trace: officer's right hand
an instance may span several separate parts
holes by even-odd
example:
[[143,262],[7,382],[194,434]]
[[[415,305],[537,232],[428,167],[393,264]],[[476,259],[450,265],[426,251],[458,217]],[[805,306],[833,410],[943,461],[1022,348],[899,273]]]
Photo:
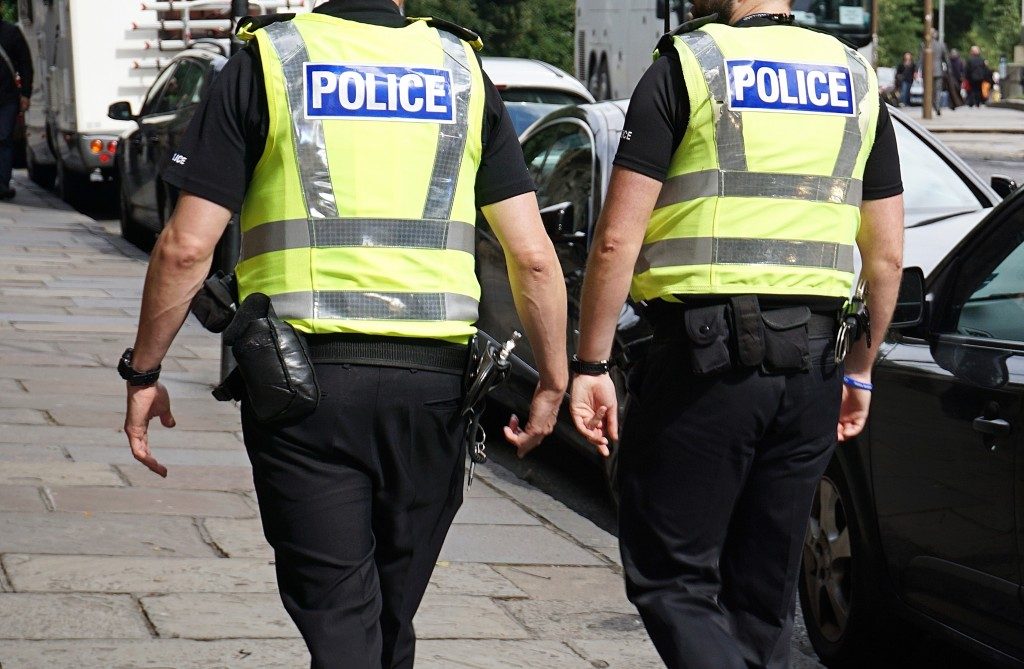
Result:
[[616,389],[609,375],[593,376],[580,374],[572,382],[570,410],[575,427],[587,440],[595,446],[602,456],[606,457],[610,456],[609,439],[618,441],[618,410]]
[[167,476],[167,469],[156,460],[151,453],[148,442],[148,426],[151,418],[159,418],[164,427],[171,428],[175,427],[175,421],[171,412],[169,394],[164,384],[157,383],[151,386],[139,387],[127,386],[127,411],[124,427],[134,458],[163,478]]
[[[853,439],[861,433],[867,420],[871,398],[871,391],[853,388],[844,384],[842,390],[842,399],[839,422],[837,428],[837,438],[840,443]],[[870,376],[858,379],[870,383]]]
[[540,444],[543,439],[553,431],[564,394],[564,389],[546,388],[538,384],[530,408],[529,419],[525,428],[521,430],[519,419],[516,415],[512,416],[508,426],[504,427],[503,432],[508,442],[517,448],[517,456],[521,459]]

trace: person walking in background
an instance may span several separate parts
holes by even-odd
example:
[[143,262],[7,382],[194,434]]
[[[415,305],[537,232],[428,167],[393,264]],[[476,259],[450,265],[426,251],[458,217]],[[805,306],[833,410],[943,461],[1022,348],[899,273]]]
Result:
[[[933,37],[932,44],[932,57],[933,98],[932,102],[937,114],[941,116],[942,102],[942,94],[945,89],[944,85],[945,79],[945,70],[948,53],[945,43],[939,41],[937,34]],[[923,67],[924,59],[924,53],[922,48],[921,61]]]
[[951,48],[949,62],[951,76],[957,88],[962,92],[964,87],[964,74],[965,66],[964,61],[960,54],[959,50]]
[[0,68],[0,200],[8,200],[14,197],[15,191],[10,185],[14,159],[14,131],[19,113],[29,109],[33,80],[33,71],[30,51],[21,30],[15,25],[0,18]]
[[903,56],[902,62],[897,65],[896,72],[896,83],[899,88],[900,94],[900,105],[905,106],[910,106],[910,94],[916,71],[916,64],[910,52],[905,52]]
[[965,75],[968,86],[968,98],[967,102],[968,106],[980,107],[982,103],[982,85],[987,77],[987,68],[979,47],[975,45],[970,48],[970,55],[965,66]]

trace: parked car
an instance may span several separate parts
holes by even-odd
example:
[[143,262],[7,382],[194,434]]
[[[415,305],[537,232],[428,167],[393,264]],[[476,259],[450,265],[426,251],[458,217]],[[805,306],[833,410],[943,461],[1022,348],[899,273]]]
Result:
[[[987,183],[929,133],[896,109],[890,109],[900,150],[906,202],[906,265],[922,268],[928,297],[924,320],[887,341],[878,367],[872,417],[864,436],[838,450],[819,489],[806,542],[801,589],[806,625],[817,652],[832,666],[881,666],[885,663],[862,663],[864,654],[905,633],[906,626],[889,624],[878,632],[874,623],[898,616],[958,640],[992,661],[1024,657],[1024,609],[1019,598],[1024,509],[1013,495],[1022,488],[1024,466],[1017,460],[1024,378],[1024,193],[996,206],[1016,185],[1000,176]],[[575,350],[585,261],[610,174],[628,103],[621,101],[562,108],[538,122],[521,137],[526,159],[537,186],[545,224],[559,255],[569,294],[569,349]],[[501,249],[484,222],[478,236],[478,267],[483,293],[480,328],[498,340],[521,326],[516,318]],[[650,333],[636,304],[624,306],[615,343],[613,376],[624,408],[623,378],[641,355]],[[516,411],[526,411],[537,377],[529,342],[522,342],[514,357],[512,380],[494,394],[495,400]],[[589,455],[594,450],[575,433],[564,406],[555,434]],[[603,465],[613,475],[615,452]],[[900,300],[917,304],[910,288]]]
[[148,91],[137,114],[131,108],[130,103],[123,101],[111,104],[108,113],[113,119],[134,121],[137,127],[124,133],[118,143],[115,159],[119,185],[121,232],[126,239],[140,244],[161,231],[173,210],[178,195],[162,181],[160,171],[189,124],[199,101],[203,98],[213,79],[228,61],[220,49],[211,44],[206,48],[193,48],[177,54],[162,70]]
[[589,103],[594,102],[594,98],[587,88],[576,78],[551,64],[535,59],[500,57],[483,57],[481,60],[484,70],[496,87],[506,103],[522,103],[526,102],[563,105]]

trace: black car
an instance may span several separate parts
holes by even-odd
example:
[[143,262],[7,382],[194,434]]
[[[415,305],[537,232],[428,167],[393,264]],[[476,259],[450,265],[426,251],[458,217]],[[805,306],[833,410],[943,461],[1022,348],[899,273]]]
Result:
[[121,232],[126,239],[138,243],[144,243],[162,230],[173,210],[177,194],[162,181],[160,171],[170,157],[171,152],[188,126],[198,103],[206,93],[213,79],[228,61],[214,44],[209,48],[193,48],[176,55],[162,70],[148,91],[137,116],[133,112],[128,102],[117,102],[111,105],[108,113],[111,118],[122,120],[134,120],[138,127],[124,134],[117,147],[116,160],[119,185]]
[[[893,617],[947,635],[989,661],[1011,663],[1024,659],[1024,608],[1021,589],[1024,525],[1024,460],[1018,459],[1024,375],[1024,196],[1020,192],[999,203],[1016,185],[996,176],[990,186],[918,124],[892,109],[906,191],[906,265],[921,268],[924,274],[907,273],[901,319],[922,300],[914,297],[914,284],[928,295],[921,323],[892,333],[875,372],[876,391],[869,425],[860,439],[840,447],[818,489],[806,542],[800,590],[807,631],[820,657],[831,666],[884,667],[912,637],[905,624],[892,624]],[[569,349],[575,350],[582,279],[591,236],[605,193],[625,114],[625,101],[562,108],[534,124],[521,139],[536,184],[545,224],[559,254],[569,294]],[[478,237],[478,271],[483,289],[480,328],[499,340],[519,328],[499,243],[483,222]],[[642,355],[649,333],[639,305],[626,304],[621,315],[614,353],[617,366],[613,373],[624,406],[623,379],[633,361]],[[513,379],[494,398],[514,411],[526,411],[537,378],[528,341],[515,351]],[[594,450],[576,434],[564,408],[555,434],[588,454]],[[614,456],[604,463],[613,472]]]

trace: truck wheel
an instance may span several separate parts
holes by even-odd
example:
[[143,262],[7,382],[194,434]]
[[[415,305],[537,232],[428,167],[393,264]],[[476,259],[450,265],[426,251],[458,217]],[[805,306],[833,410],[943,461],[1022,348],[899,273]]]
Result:
[[75,173],[67,168],[64,162],[58,156],[57,163],[57,175],[56,182],[58,194],[61,199],[68,204],[74,207],[80,206],[85,196],[87,182],[83,176]]
[[40,165],[35,159],[34,153],[30,148],[26,148],[26,166],[30,179],[35,183],[45,189],[49,189],[53,187],[56,176],[56,165]]
[[603,57],[597,72],[597,82],[594,94],[599,101],[608,100],[612,99],[612,91],[610,83],[610,76],[607,59]]

